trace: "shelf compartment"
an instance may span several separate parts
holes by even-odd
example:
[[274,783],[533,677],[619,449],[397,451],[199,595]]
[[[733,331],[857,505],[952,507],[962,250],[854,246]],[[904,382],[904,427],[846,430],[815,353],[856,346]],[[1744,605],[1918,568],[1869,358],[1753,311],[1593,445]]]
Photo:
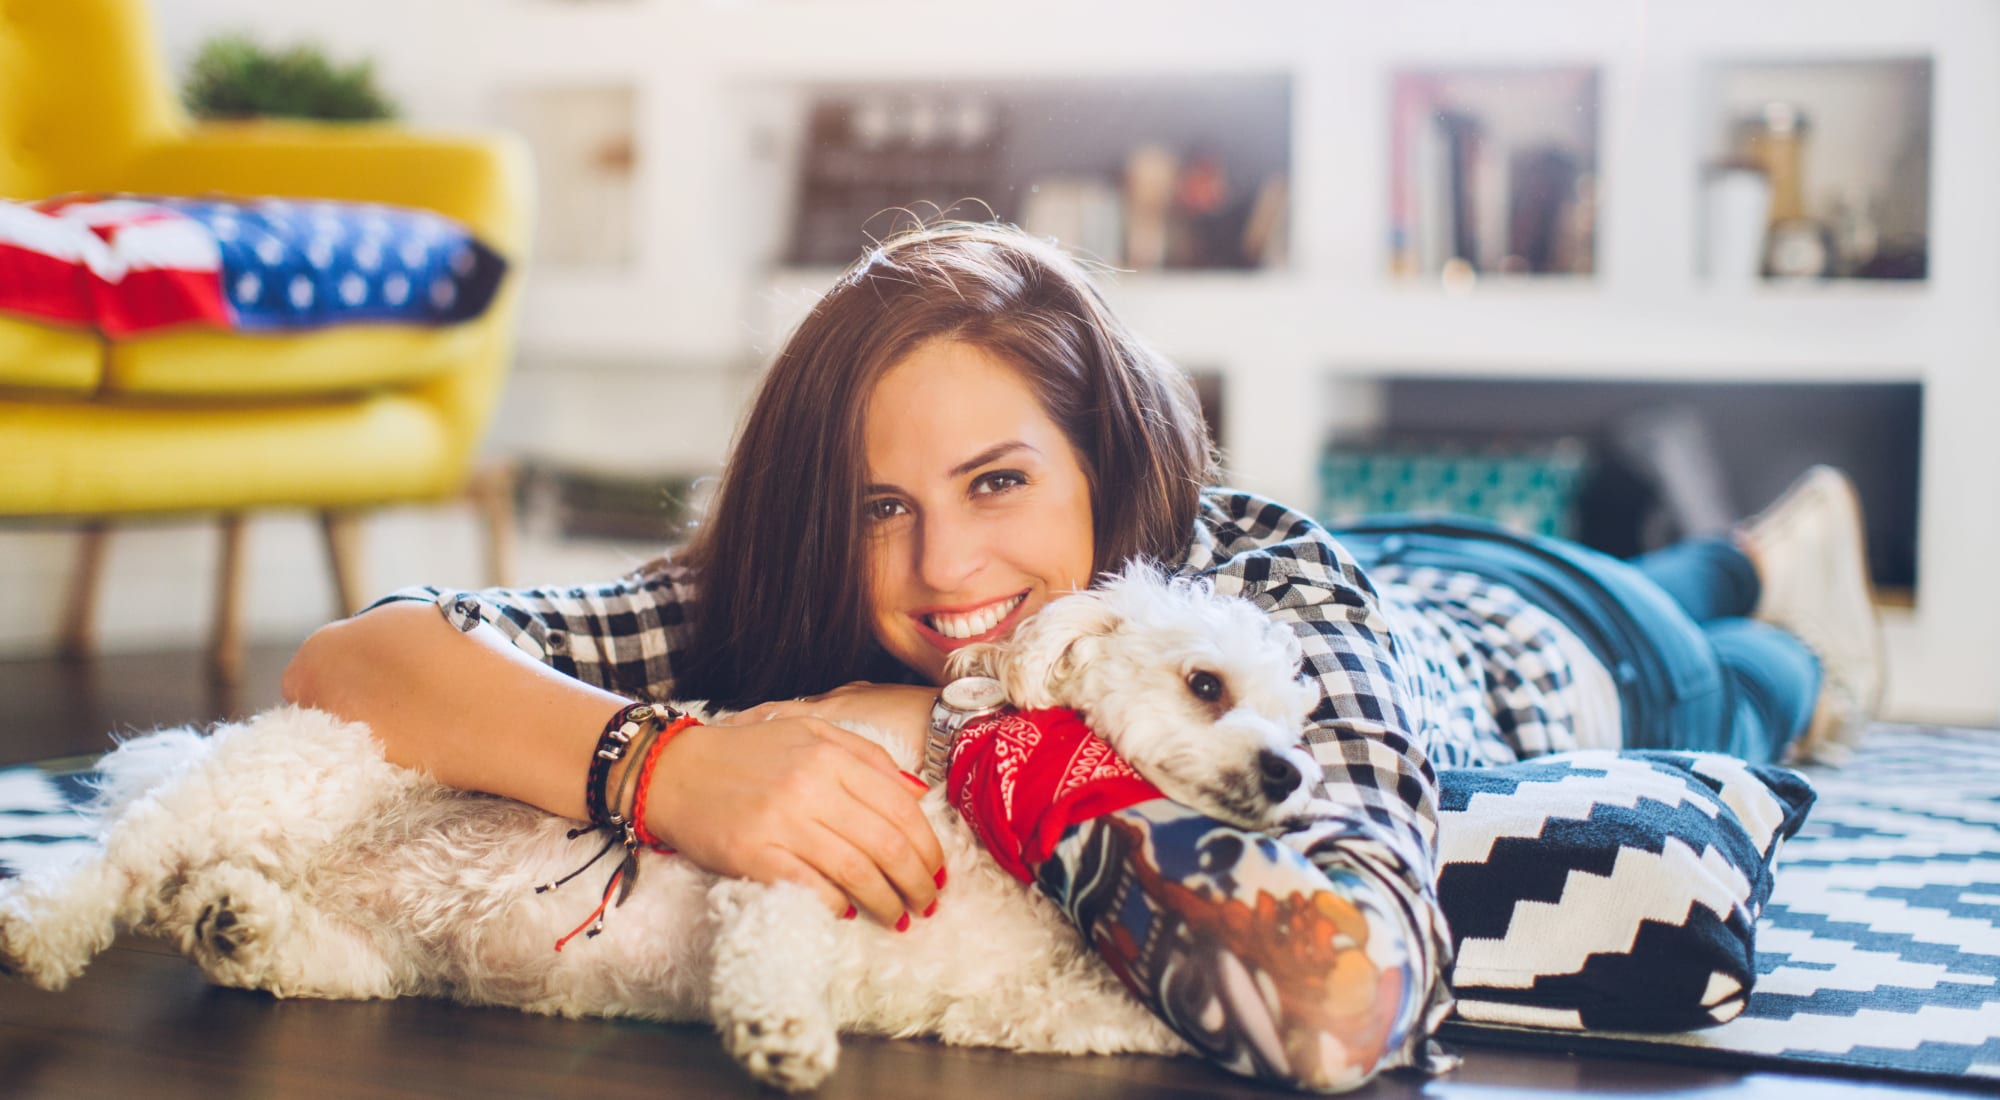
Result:
[[1389,166],[1389,271],[1398,278],[1446,281],[1446,285],[1464,285],[1481,276],[1595,273],[1600,72],[1585,65],[1499,68],[1408,68],[1392,73]]
[[1928,57],[1863,60],[1714,61],[1704,67],[1703,119],[1707,149],[1697,194],[1698,272],[1715,285],[1741,285],[1761,279],[1924,280],[1928,273],[1933,71]]
[[799,135],[793,227],[784,262],[794,266],[844,265],[868,242],[942,211],[978,220],[996,216],[1097,260],[1132,269],[1218,270],[1281,267],[1287,255],[1293,83],[1289,74],[1223,74],[1098,79],[822,84],[800,86],[791,107]]

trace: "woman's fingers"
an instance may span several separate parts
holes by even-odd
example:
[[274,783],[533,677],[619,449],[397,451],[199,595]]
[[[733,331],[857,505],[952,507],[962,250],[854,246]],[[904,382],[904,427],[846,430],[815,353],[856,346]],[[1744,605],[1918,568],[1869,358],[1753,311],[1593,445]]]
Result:
[[875,859],[833,827],[824,826],[802,835],[800,847],[793,853],[828,879],[867,916],[887,926],[897,926],[910,911],[903,897],[885,875]]
[[826,897],[843,895],[883,923],[894,926],[905,913],[922,914],[935,902],[943,851],[918,802],[924,787],[904,776],[888,753],[866,739],[817,718],[773,719],[734,729],[692,727],[667,746],[655,782],[649,817],[657,833],[704,869],[764,881],[785,878],[808,885]]
[[823,719],[815,717],[805,717],[801,719],[814,733],[851,753],[877,772],[890,777],[900,777],[902,772],[891,755],[879,744]]
[[908,902],[913,913],[924,913],[936,897],[936,876],[944,861],[941,844],[915,796],[920,797],[924,788],[899,773],[892,778],[870,770],[843,775],[843,782],[857,801],[871,809],[877,817],[873,822],[855,818],[848,836],[877,858],[878,864]]

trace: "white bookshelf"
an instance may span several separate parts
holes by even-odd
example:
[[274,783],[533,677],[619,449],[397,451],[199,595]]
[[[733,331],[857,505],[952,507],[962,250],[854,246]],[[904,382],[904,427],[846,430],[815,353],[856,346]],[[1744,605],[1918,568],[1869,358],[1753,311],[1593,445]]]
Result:
[[[635,260],[621,272],[530,271],[520,394],[562,385],[557,363],[674,363],[657,400],[708,425],[733,423],[751,377],[834,272],[781,267],[803,88],[846,81],[1013,81],[1243,73],[1288,75],[1292,83],[1289,264],[1271,272],[1127,275],[1109,287],[1110,300],[1148,341],[1183,363],[1223,373],[1235,481],[1302,503],[1316,498],[1314,458],[1329,427],[1366,415],[1370,378],[1389,373],[1626,380],[1920,381],[1925,388],[1919,606],[1892,616],[1891,711],[1903,716],[2000,722],[2000,598],[1991,579],[2000,538],[2000,218],[1989,184],[2000,172],[2000,9],[1988,0],[1512,0],[1438,0],[1388,5],[1359,0],[1272,0],[1244,7],[1199,2],[938,4],[922,0],[364,0],[273,6],[254,0],[156,0],[162,32],[177,60],[209,33],[248,26],[277,41],[317,36],[339,54],[368,54],[416,121],[449,126],[485,124],[508,88],[628,82],[637,92]],[[1711,142],[1704,77],[1716,63],[1930,58],[1934,73],[1928,281],[1911,285],[1844,283],[1720,292],[1696,276],[1698,162]],[[1490,280],[1461,295],[1386,277],[1389,74],[1403,66],[1591,64],[1601,71],[1595,276],[1544,280]],[[10,584],[48,555],[3,556]],[[710,364],[718,384],[688,386],[689,364]],[[270,630],[295,625],[308,611],[268,611]],[[587,435],[589,424],[548,424],[549,435]]]

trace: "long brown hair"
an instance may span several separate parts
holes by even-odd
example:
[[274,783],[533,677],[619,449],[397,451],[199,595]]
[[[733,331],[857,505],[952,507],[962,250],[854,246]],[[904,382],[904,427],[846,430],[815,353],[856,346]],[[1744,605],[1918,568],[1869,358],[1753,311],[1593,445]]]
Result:
[[1006,224],[939,221],[894,235],[851,264],[786,342],[760,385],[702,525],[677,559],[692,567],[697,587],[688,657],[677,670],[675,694],[733,707],[821,692],[854,680],[897,681],[912,675],[876,644],[866,590],[869,572],[861,508],[868,475],[862,425],[867,400],[881,374],[929,340],[968,341],[1016,365],[1083,461],[1093,502],[1095,568],[1101,572],[1137,555],[1171,563],[1190,539],[1201,486],[1216,479],[1216,468],[1192,385],[1180,371],[1133,336],[1106,306],[1082,265],[1058,247]]

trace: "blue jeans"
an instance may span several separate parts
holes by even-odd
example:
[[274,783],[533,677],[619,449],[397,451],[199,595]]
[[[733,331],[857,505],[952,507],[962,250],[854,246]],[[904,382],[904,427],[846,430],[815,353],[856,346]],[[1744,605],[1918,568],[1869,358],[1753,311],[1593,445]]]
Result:
[[1821,681],[1819,661],[1797,637],[1749,617],[1761,592],[1753,565],[1727,537],[1690,540],[1626,562],[1565,540],[1521,534],[1478,519],[1389,515],[1362,519],[1331,529],[1364,570],[1385,563],[1470,572],[1510,586],[1568,626],[1598,657],[1618,685],[1625,747],[1721,751],[1755,762],[1776,761],[1809,724]]

